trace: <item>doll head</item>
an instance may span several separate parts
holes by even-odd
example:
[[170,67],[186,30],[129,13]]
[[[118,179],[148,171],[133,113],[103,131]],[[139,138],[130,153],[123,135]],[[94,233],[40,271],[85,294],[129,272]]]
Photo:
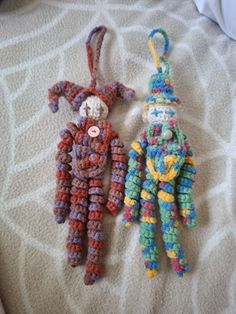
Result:
[[82,103],[79,110],[79,113],[81,117],[87,117],[91,118],[95,120],[99,120],[106,119],[108,115],[108,111],[109,111],[107,106],[99,97],[92,95],[82,102]]
[[179,99],[175,96],[171,78],[169,74],[169,64],[167,60],[161,58],[163,65],[164,63],[165,69],[163,73],[163,67],[159,67],[158,72],[151,76],[149,83],[149,94],[146,98],[144,104],[144,110],[143,119],[148,122],[154,124],[152,123],[157,123],[166,124],[170,121],[177,121],[177,113],[176,108],[180,103]]
[[[176,124],[177,120],[177,108],[180,103],[179,98],[175,95],[173,85],[170,74],[170,67],[169,63],[167,59],[169,50],[169,42],[168,37],[165,31],[161,29],[155,29],[149,34],[148,44],[152,54],[156,68],[156,73],[151,76],[149,83],[149,95],[145,98],[144,105],[143,119],[148,122],[152,124],[160,124],[169,125]],[[157,32],[162,35],[164,40],[163,55],[159,58],[155,49],[152,39]]]
[[145,118],[149,123],[154,124],[167,124],[171,121],[176,122],[177,118],[177,112],[174,106],[169,105],[171,106],[162,105],[161,103],[159,104],[155,104],[149,105],[146,109]]

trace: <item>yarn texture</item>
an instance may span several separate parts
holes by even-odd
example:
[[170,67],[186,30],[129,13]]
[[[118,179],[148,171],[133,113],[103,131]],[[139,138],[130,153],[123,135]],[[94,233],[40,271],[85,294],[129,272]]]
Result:
[[[133,142],[129,152],[128,171],[125,186],[125,212],[122,220],[127,228],[137,221],[140,225],[140,235],[139,242],[142,250],[147,275],[150,279],[157,274],[158,266],[158,249],[156,245],[157,221],[157,207],[159,208],[161,221],[161,228],[165,251],[170,260],[173,269],[180,278],[190,269],[179,240],[180,222],[190,228],[196,227],[196,213],[193,198],[192,187],[196,171],[194,165],[193,154],[188,142],[186,135],[182,132],[177,123],[177,111],[180,101],[175,95],[169,71],[170,67],[167,59],[169,47],[169,40],[166,32],[161,29],[155,29],[150,33],[148,43],[158,72],[152,75],[149,84],[149,94],[146,98],[144,104],[145,111],[144,118],[149,122],[138,140]],[[162,34],[164,39],[164,54],[159,58],[155,50],[152,39],[155,34]],[[145,170],[145,179],[143,180],[143,170]]]
[[[96,79],[101,46],[106,30],[105,26],[100,26],[93,29],[89,35],[86,43],[89,67],[91,75],[91,83],[89,87],[85,88],[73,83],[66,81],[56,83],[49,91],[49,106],[52,112],[56,112],[58,108],[58,101],[61,96],[65,97],[71,105],[73,110],[80,111],[81,116],[77,124],[69,122],[66,128],[60,132],[61,140],[58,145],[58,150],[56,156],[57,178],[54,215],[57,223],[64,223],[67,216],[69,217],[69,233],[67,239],[68,262],[73,267],[78,266],[82,261],[85,251],[84,243],[86,234],[88,241],[86,269],[84,280],[86,285],[91,285],[101,277],[104,246],[104,236],[102,228],[102,220],[105,206],[113,217],[123,207],[124,189],[124,182],[127,169],[127,161],[123,144],[120,140],[117,132],[113,131],[110,121],[106,118],[108,113],[112,108],[112,104],[119,97],[129,101],[134,95],[134,91],[118,82],[114,82],[101,85],[97,84]],[[103,175],[108,159],[109,154],[112,160],[111,171],[111,181],[107,200],[105,200],[103,188]],[[98,38],[94,58],[91,46],[91,41],[95,34]]]

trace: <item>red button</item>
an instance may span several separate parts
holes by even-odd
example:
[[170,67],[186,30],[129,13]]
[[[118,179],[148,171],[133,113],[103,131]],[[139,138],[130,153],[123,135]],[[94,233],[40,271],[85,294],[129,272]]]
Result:
[[94,137],[93,138],[98,136],[100,132],[99,128],[96,126],[91,126],[88,130],[88,134],[90,137]]

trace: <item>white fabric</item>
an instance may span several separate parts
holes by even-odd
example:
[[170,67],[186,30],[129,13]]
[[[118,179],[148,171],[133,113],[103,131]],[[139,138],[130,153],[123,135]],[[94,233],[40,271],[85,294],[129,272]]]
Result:
[[5,313],[2,303],[0,298],[0,300],[0,314],[5,314]]
[[217,23],[218,23],[222,30],[230,37],[235,40],[236,40],[236,1],[234,0],[194,0],[197,7],[200,13],[205,15]]

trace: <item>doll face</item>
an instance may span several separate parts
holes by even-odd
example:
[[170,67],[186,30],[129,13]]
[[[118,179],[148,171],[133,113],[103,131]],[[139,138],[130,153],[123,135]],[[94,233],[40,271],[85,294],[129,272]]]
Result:
[[148,111],[147,114],[147,118],[148,122],[153,124],[156,123],[167,123],[171,120],[177,120],[177,113],[175,108],[171,106],[167,106],[159,104],[155,104],[153,105],[149,105]]
[[91,118],[95,120],[99,120],[106,119],[108,114],[108,108],[107,106],[99,97],[95,96],[92,95],[87,98],[82,103],[79,110],[79,113],[81,117],[87,117]]

